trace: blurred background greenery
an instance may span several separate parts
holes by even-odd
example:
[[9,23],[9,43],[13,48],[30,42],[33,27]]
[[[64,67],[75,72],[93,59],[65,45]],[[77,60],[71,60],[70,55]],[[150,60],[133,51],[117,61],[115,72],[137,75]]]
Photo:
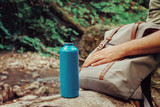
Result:
[[148,13],[148,8],[149,0],[91,0],[33,0],[0,0],[0,52],[24,52],[31,51],[45,54],[46,56],[50,56],[50,52],[58,53],[61,46],[63,46],[65,40],[67,40],[70,35],[73,42],[77,37],[80,40],[83,34],[87,28],[93,26],[97,24],[110,25],[117,26],[121,25],[135,22],[140,21],[145,21]]

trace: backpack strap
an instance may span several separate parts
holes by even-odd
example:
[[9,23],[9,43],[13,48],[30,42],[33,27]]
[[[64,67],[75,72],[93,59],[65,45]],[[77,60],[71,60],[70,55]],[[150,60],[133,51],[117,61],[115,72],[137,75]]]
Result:
[[131,40],[135,39],[136,34],[138,27],[142,22],[143,21],[139,22],[136,22],[133,27],[131,35]]
[[122,26],[119,27],[112,32],[109,36],[109,37],[105,39],[102,43],[100,43],[96,51],[98,51],[104,48],[105,45],[111,40],[112,40],[112,38],[114,35]]
[[147,76],[141,83],[141,87],[144,99],[143,100],[139,100],[140,107],[153,107],[152,99],[151,94],[151,86],[150,88],[151,84],[151,74]]
[[[112,38],[113,36],[122,26],[119,27],[113,31],[107,39],[104,40],[106,41],[104,41],[99,45],[97,50],[95,51],[98,51],[102,49]],[[113,61],[111,62],[104,68],[99,77],[99,80],[103,80],[104,76],[106,73],[116,61]],[[136,32],[138,28],[139,24],[141,24],[141,22],[136,22],[133,27],[131,34],[131,38],[133,38],[131,40],[135,39],[136,35],[135,37],[136,33]]]
[[116,61],[111,61],[113,62],[109,62],[107,66],[104,68],[99,77],[99,80],[103,80],[104,77],[106,73]]
[[[105,39],[102,43],[100,43],[96,51],[98,51],[104,48],[105,45],[111,40],[112,40],[112,38],[117,31],[122,27],[124,26],[121,26],[119,27],[112,32],[109,36],[109,37]],[[143,22],[142,21],[140,22],[136,22],[133,27],[132,29],[131,36],[131,40],[135,39],[137,30],[139,25]]]
[[[99,51],[104,48],[105,45],[111,40],[112,40],[112,38],[117,31],[122,27],[124,26],[120,26],[112,32],[109,36],[109,37],[105,39],[102,43],[99,44],[96,50],[97,51]],[[131,35],[132,37],[130,38],[136,39],[135,38],[136,32],[138,28],[139,24],[143,23],[141,22],[136,22],[133,27]],[[104,74],[105,76],[105,74],[108,70],[106,69],[109,69],[115,62],[114,60],[113,63],[112,61],[109,67],[108,65],[109,68],[105,68],[105,70],[103,70],[103,75],[101,74],[100,78],[99,79],[103,80],[104,75],[103,77]],[[79,73],[81,71],[84,66],[82,65],[79,70]],[[131,40],[132,40],[133,39],[131,39]]]

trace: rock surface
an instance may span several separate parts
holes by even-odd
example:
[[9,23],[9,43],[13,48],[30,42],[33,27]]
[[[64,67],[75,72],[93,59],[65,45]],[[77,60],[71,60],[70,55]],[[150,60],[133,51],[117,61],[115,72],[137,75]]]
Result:
[[[135,102],[136,101],[123,101],[116,99],[112,97],[106,96],[106,95],[91,91],[86,91],[82,90],[79,92],[79,96],[75,98],[63,98],[59,95],[43,96],[39,97],[35,95],[28,95],[18,99],[18,100],[10,104],[6,104],[0,107],[136,107]],[[158,91],[154,89],[152,89],[153,100],[154,99],[156,103],[156,105],[160,105],[160,93],[158,93]]]
[[32,95],[23,97],[16,102],[15,103],[3,105],[3,107],[14,107],[14,106],[18,107],[22,107],[22,106],[26,107],[30,106],[28,107],[133,107],[135,106],[133,102],[123,102],[99,93],[91,91],[80,91],[79,97],[67,99],[68,98],[63,98],[59,95],[55,95],[51,96],[41,97],[37,98],[37,97]]
[[[28,95],[21,98],[15,100],[9,104],[5,104],[1,106],[0,107],[138,107],[134,104],[137,102],[131,100],[129,101],[122,101],[118,99],[116,99],[112,97],[107,96],[103,94],[101,94],[97,92],[82,90],[79,91],[79,96],[75,98],[63,98],[58,94],[59,95],[41,96],[40,97],[37,95]],[[157,90],[153,89],[152,90],[152,94],[153,98],[156,103],[156,105],[160,105],[160,94]]]
[[[59,59],[54,58],[52,57],[46,58],[39,55],[35,53],[26,53],[20,54],[10,53],[12,54],[8,54],[0,55],[0,88],[0,107],[73,107],[126,107],[135,107],[134,102],[132,101],[125,102],[96,92],[89,91],[85,91],[81,90],[80,93],[79,97],[71,99],[67,99],[60,97],[59,93],[60,93],[59,67]],[[159,93],[156,89],[152,89],[152,94],[154,101],[158,104],[156,105],[160,105],[160,90]],[[1,78],[3,76],[6,78]]]

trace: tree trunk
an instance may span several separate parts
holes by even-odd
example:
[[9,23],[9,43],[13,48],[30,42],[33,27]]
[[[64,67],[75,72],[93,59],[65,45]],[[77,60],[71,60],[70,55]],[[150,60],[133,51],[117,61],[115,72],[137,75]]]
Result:
[[81,39],[80,44],[81,48],[80,55],[82,58],[86,58],[99,44],[104,38],[104,36],[105,32],[115,27],[113,26],[106,25],[98,24],[97,25],[89,27],[90,28],[86,29],[86,33],[85,31]]

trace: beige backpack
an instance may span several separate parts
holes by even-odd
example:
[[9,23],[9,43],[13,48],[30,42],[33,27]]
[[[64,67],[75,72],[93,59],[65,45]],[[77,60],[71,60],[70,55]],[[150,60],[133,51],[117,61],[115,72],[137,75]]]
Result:
[[[144,99],[144,95],[142,91],[141,85],[142,81],[152,73],[157,67],[160,61],[160,54],[153,54],[151,55],[143,55],[127,57],[122,60],[116,61],[112,61],[112,62],[93,67],[90,66],[86,68],[82,68],[79,75],[80,81],[80,88],[92,90],[123,99],[127,100],[130,99]],[[103,48],[116,45],[135,39],[141,38],[156,31],[160,29],[160,26],[152,23],[140,22],[136,22],[138,23],[134,23],[122,26],[106,32],[105,35],[104,39],[99,45],[90,55],[95,52],[100,50]]]

